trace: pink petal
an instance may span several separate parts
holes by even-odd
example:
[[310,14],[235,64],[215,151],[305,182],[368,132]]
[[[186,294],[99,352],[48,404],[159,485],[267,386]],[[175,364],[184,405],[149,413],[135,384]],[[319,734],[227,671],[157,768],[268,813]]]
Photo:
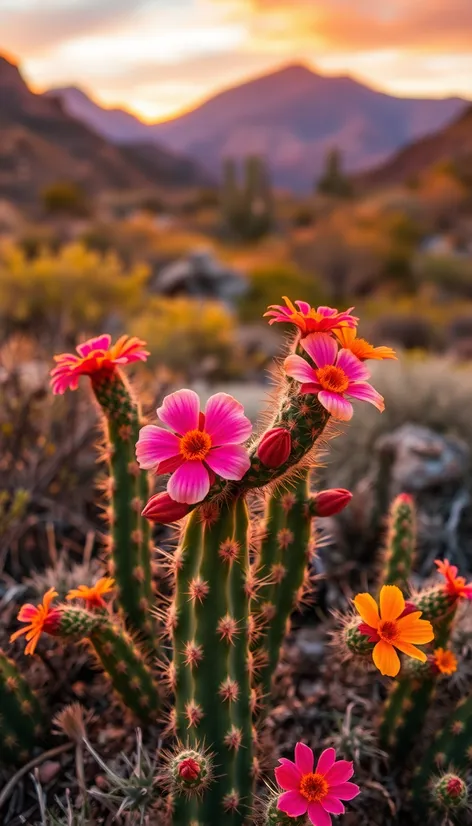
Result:
[[296,355],[289,355],[284,362],[284,368],[287,375],[303,383],[317,383],[317,378],[316,373],[312,366],[309,365],[307,361],[300,356]]
[[330,788],[330,795],[334,796],[343,800],[352,800],[360,794],[360,790],[359,786],[353,783],[348,782],[344,782]]
[[180,455],[174,456],[169,459],[161,461],[155,469],[156,474],[163,474],[172,473],[179,467],[184,463],[185,459]]
[[322,389],[320,384],[316,383],[303,383],[300,389],[300,394],[305,395],[309,394],[312,395],[317,395],[320,391]]
[[76,348],[78,353],[83,357],[95,351],[106,351],[110,349],[111,339],[110,335],[105,334],[98,337],[90,339],[80,344]]
[[352,382],[359,381],[364,381],[370,378],[370,372],[360,360],[349,350],[345,349],[340,349],[336,363],[338,367],[342,368],[348,377]]
[[208,493],[210,488],[210,480],[208,471],[201,461],[187,461],[178,468],[170,478],[167,484],[167,491],[173,500],[180,503],[191,504],[196,504],[202,501]]
[[182,435],[191,430],[197,429],[199,425],[199,420],[200,404],[198,396],[194,391],[188,389],[184,389],[166,396],[161,407],[157,409],[157,415],[161,421],[178,434]]
[[300,341],[301,345],[313,360],[318,368],[334,364],[338,353],[338,346],[334,338],[329,333],[312,333]]
[[285,758],[280,758],[280,765],[275,768],[275,775],[277,782],[282,789],[291,791],[298,788],[301,780],[301,773],[293,762]]
[[329,771],[334,764],[336,759],[336,752],[334,748],[326,748],[321,754],[316,767],[316,772],[325,775]]
[[143,469],[149,469],[155,467],[160,462],[178,456],[179,452],[179,439],[173,433],[153,425],[146,425],[139,431],[139,437],[136,447],[136,456],[139,466]]
[[322,801],[321,804],[326,811],[332,814],[340,815],[345,813],[345,808],[342,802],[332,794],[328,794]]
[[205,430],[211,437],[213,445],[218,446],[228,444],[238,444],[245,441],[252,434],[252,425],[250,421],[244,414],[244,406],[230,395],[225,393],[217,393],[209,398],[205,408]]
[[333,317],[337,314],[337,310],[333,308],[325,306],[320,306],[317,308],[317,312],[324,317],[329,318]]
[[308,805],[306,798],[305,800],[298,791],[292,790],[284,793],[279,798],[277,806],[279,810],[285,813],[290,817],[296,817],[306,814]]
[[342,396],[336,393],[329,391],[323,390],[318,393],[318,398],[320,402],[332,415],[335,418],[342,421],[348,421],[352,418],[353,412],[352,404]]
[[371,385],[365,382],[355,382],[350,384],[347,392],[351,397],[371,403],[382,413],[385,408],[384,399]]
[[313,772],[314,758],[313,751],[305,744],[300,742],[295,745],[295,762],[297,767],[302,774],[309,774]]
[[343,783],[351,778],[354,772],[353,764],[351,761],[341,760],[336,762],[326,774],[325,776],[327,781],[331,787]]
[[320,803],[313,803],[308,806],[308,815],[311,822],[314,826],[332,826],[332,820],[330,816],[321,805]]
[[229,444],[228,445],[211,449],[205,460],[206,464],[218,475],[225,479],[234,480],[240,480],[249,469],[251,463],[247,449],[243,445]]

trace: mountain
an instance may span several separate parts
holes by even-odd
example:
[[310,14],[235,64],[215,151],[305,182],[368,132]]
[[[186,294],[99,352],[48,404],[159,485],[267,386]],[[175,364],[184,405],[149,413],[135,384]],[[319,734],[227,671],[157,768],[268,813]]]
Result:
[[0,196],[24,203],[36,200],[44,187],[59,180],[74,180],[81,184],[85,190],[91,193],[106,189],[141,189],[163,185],[203,183],[208,179],[194,162],[154,145],[151,152],[147,146],[142,154],[134,147],[118,146],[106,140],[87,125],[71,116],[57,98],[34,94],[25,83],[18,67],[0,55]]
[[356,177],[353,181],[361,187],[379,187],[402,182],[419,175],[434,165],[443,161],[452,162],[459,168],[469,172],[472,168],[472,106],[468,106],[461,115],[450,124],[432,134],[410,144],[398,152],[385,163],[366,172]]
[[322,168],[326,152],[335,145],[343,151],[347,169],[352,171],[378,164],[402,146],[445,125],[464,107],[465,101],[457,97],[438,100],[399,98],[376,91],[346,76],[323,76],[302,65],[292,65],[219,93],[195,109],[177,118],[157,124],[145,124],[122,110],[104,110],[77,89],[54,90],[60,96],[66,109],[118,144],[123,140],[159,141],[176,151],[189,154],[214,173],[218,172],[224,157],[242,157],[249,154],[261,154],[268,158],[276,185],[308,192]]

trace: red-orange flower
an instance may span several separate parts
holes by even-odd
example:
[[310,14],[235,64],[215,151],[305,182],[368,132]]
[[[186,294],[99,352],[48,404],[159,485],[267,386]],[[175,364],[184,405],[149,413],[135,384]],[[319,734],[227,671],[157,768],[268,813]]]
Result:
[[51,372],[51,384],[54,394],[63,394],[67,389],[76,390],[81,375],[92,375],[108,370],[113,370],[116,366],[123,365],[138,361],[146,361],[149,352],[145,348],[145,342],[135,337],[122,336],[115,344],[111,346],[111,337],[107,335],[102,335],[76,346],[78,355],[67,353],[54,356],[57,365]]
[[100,578],[93,586],[89,587],[85,585],[81,585],[76,589],[71,590],[66,597],[67,600],[78,598],[85,600],[87,609],[102,608],[106,607],[106,603],[103,596],[111,592],[115,585],[115,579],[109,578]]
[[456,657],[453,652],[447,649],[439,648],[434,650],[433,655],[433,666],[439,673],[450,676],[457,671],[458,662]]
[[43,631],[50,634],[56,633],[60,624],[61,612],[58,608],[52,608],[51,604],[53,600],[59,594],[52,588],[45,593],[41,604],[37,606],[30,604],[26,604],[21,607],[17,617],[20,622],[29,623],[11,635],[10,642],[14,641],[22,635],[26,636],[27,644],[25,648],[25,654],[34,654],[38,642]]
[[321,306],[316,309],[311,307],[307,302],[298,300],[293,303],[288,297],[283,296],[286,306],[280,305],[270,305],[264,316],[271,317],[269,323],[271,325],[277,322],[287,322],[292,323],[300,329],[302,337],[314,332],[329,332],[338,330],[341,324],[354,328],[359,319],[351,315],[352,308],[346,311],[339,312],[333,308]]
[[382,586],[380,594],[380,613],[375,601],[371,595],[367,593],[359,594],[354,600],[354,604],[364,623],[359,626],[360,631],[368,636],[371,641],[376,643],[373,652],[373,662],[383,675],[395,677],[400,669],[400,661],[395,648],[407,655],[423,662],[427,660],[426,654],[415,645],[430,642],[435,637],[430,621],[420,619],[422,611],[410,611],[399,588],[392,585]]
[[372,360],[397,359],[396,353],[391,347],[385,346],[381,346],[375,347],[363,338],[357,338],[357,329],[342,323],[334,332],[342,348],[349,350],[361,361]]
[[458,567],[453,565],[447,560],[434,560],[439,573],[445,577],[445,589],[448,594],[457,598],[463,598],[468,600],[472,600],[472,583],[467,583],[464,576],[458,576]]

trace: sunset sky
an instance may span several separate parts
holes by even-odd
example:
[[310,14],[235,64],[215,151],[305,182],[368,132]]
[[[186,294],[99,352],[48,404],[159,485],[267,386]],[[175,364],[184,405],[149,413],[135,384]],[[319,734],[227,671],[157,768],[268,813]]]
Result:
[[220,89],[289,62],[302,61],[326,74],[348,73],[385,91],[408,96],[439,96],[458,94],[472,98],[472,0],[273,0],[0,0],[0,50],[20,61],[27,80],[38,90],[52,86],[79,85],[105,105],[122,105],[149,120],[165,118],[189,108]]

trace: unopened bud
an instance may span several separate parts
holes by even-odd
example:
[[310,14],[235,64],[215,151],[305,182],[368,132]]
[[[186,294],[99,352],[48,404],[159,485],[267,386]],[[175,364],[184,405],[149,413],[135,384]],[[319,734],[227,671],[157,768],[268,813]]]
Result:
[[191,508],[186,504],[176,502],[170,497],[168,493],[164,492],[155,495],[150,498],[141,514],[151,521],[164,524],[168,524],[180,520],[190,512]]
[[320,492],[313,497],[310,508],[311,513],[315,516],[324,517],[332,516],[341,512],[350,502],[352,498],[352,493],[345,489],[330,489]]
[[257,454],[263,465],[269,468],[278,468],[286,462],[290,455],[292,447],[291,435],[287,429],[279,427],[271,429],[265,433],[257,449]]

